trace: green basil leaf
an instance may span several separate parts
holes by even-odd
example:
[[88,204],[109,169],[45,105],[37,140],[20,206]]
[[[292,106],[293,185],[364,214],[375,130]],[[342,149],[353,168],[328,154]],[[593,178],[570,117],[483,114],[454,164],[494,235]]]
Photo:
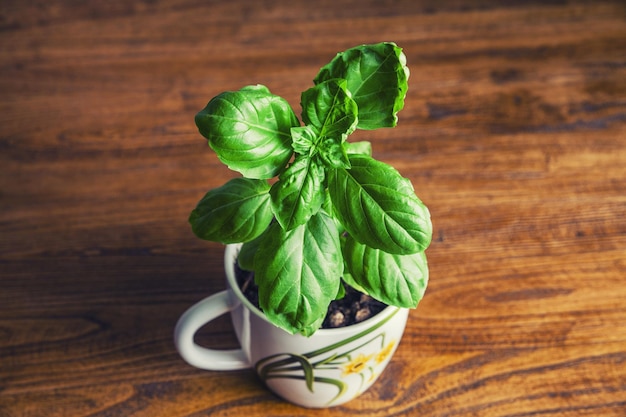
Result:
[[301,333],[308,336],[320,327],[327,312],[328,305],[338,293],[343,266],[339,239],[335,224],[329,216],[321,211],[304,224],[290,231],[284,231],[277,222],[271,225],[255,257],[255,280],[259,287],[259,300],[261,308],[271,322],[291,333]]
[[346,91],[346,80],[335,79],[326,81],[315,86],[302,93],[301,98],[301,104],[303,109],[302,118],[305,124],[313,126],[317,131],[319,137],[318,141],[327,138],[332,138],[338,143],[343,143],[349,134],[355,130],[357,122],[357,106],[355,102]]
[[360,242],[377,249],[396,254],[409,254],[425,250],[430,243],[432,236],[432,226],[428,209],[417,197],[409,180],[403,177],[391,166],[364,155],[353,154],[349,156],[352,167],[350,170],[336,169],[330,171],[328,177],[328,187],[335,214],[350,235]]
[[280,179],[271,188],[270,192],[273,210],[277,220],[284,229],[290,230],[307,222],[309,218],[318,212],[322,204],[325,195],[323,185],[325,174],[323,169],[314,158],[299,155],[289,167],[280,175]]
[[259,85],[245,87],[238,91],[225,92],[213,98],[202,111],[195,116],[195,122],[201,134],[208,139],[209,144],[216,153],[219,159],[231,169],[239,172],[249,178],[266,179],[274,177],[285,167],[292,154],[290,128],[299,125],[296,115],[284,99],[271,93],[266,87]]
[[370,156],[372,156],[372,147],[370,142],[366,141],[362,141],[358,142],[353,142],[347,143],[347,147],[346,152],[349,154],[360,154]]
[[423,296],[428,283],[428,267],[426,257],[424,252],[406,255],[391,254],[359,243],[349,236],[343,246],[344,259],[346,259],[346,268],[349,274],[344,274],[344,279],[349,284],[361,289],[374,298],[389,305],[394,305],[400,307],[415,308]]
[[317,141],[317,135],[316,130],[311,126],[307,125],[305,126],[291,127],[292,144],[294,151],[299,154],[304,155],[309,155],[314,148]]
[[345,288],[343,284],[340,285],[339,286],[338,291],[335,297],[335,300],[340,300],[344,298],[346,294]]
[[234,178],[222,186],[208,192],[200,201],[197,206],[191,213],[189,219],[193,231],[199,238],[224,243],[236,243],[249,241],[263,233],[270,223],[273,217],[269,193],[270,186],[267,181],[243,178]]
[[386,42],[355,47],[338,54],[331,62],[322,68],[314,80],[316,84],[337,78],[347,80],[347,89],[358,106],[358,128],[371,130],[381,127],[394,127],[397,123],[397,112],[403,108],[408,85],[409,70],[406,64],[406,58],[402,50],[393,43]]
[[250,271],[255,271],[254,263],[254,259],[260,245],[264,237],[264,233],[267,232],[267,228],[266,231],[255,238],[251,240],[244,243],[243,244],[240,249],[237,256],[237,260],[239,267],[245,270]]
[[319,155],[327,166],[337,168],[350,168],[350,163],[347,154],[346,149],[343,144],[339,143],[334,139],[327,138],[318,143]]

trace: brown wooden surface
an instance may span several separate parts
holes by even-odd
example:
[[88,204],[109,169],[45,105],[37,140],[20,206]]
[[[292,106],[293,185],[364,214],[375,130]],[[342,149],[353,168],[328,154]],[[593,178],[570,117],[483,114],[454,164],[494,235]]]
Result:
[[[210,372],[190,368],[176,354],[171,337],[176,319],[192,303],[223,288],[222,246],[195,239],[186,218],[204,192],[234,174],[218,163],[195,128],[193,117],[215,93],[259,82],[289,100],[299,115],[299,96],[317,72],[337,52],[357,44],[391,40],[404,47],[412,73],[409,94],[397,128],[354,136],[373,141],[375,155],[408,176],[434,216],[435,240],[428,251],[431,274],[429,290],[418,310],[412,312],[405,337],[388,370],[369,392],[332,412],[333,416],[626,416],[626,8],[621,1],[566,2],[516,1],[241,1],[41,1],[3,0],[0,11],[0,416],[321,416],[330,412],[302,409],[283,403],[266,390],[250,371]],[[228,320],[223,318],[202,331],[201,341],[219,349],[236,345]]]

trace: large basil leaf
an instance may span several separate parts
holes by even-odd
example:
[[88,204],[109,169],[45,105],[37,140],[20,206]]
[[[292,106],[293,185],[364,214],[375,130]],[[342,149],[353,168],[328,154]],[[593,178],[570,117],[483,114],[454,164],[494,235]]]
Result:
[[393,43],[382,43],[355,47],[338,54],[331,62],[322,68],[314,80],[316,84],[332,79],[339,78],[347,80],[347,89],[358,106],[358,128],[371,130],[381,127],[394,127],[397,123],[397,112],[403,108],[408,85],[409,70],[406,64],[406,58],[402,50]]
[[208,139],[209,144],[223,163],[227,164],[229,168],[239,172],[248,178],[267,179],[275,176],[284,168],[292,154],[290,128],[299,125],[296,115],[284,99],[271,93],[264,85],[245,87],[238,91],[225,92],[213,98],[202,111],[195,116],[195,122],[201,134]]
[[424,251],[432,239],[432,226],[428,209],[417,197],[409,180],[402,177],[393,167],[365,155],[349,154],[352,169],[333,169],[328,174],[328,187],[335,214],[350,235],[358,241],[371,247],[395,254],[409,254]]
[[236,243],[249,241],[260,235],[269,225],[273,217],[270,200],[269,191],[270,187],[267,181],[243,178],[234,178],[222,186],[209,191],[200,201],[197,206],[191,213],[189,219],[193,232],[200,238],[212,241],[227,243]]
[[323,180],[325,176],[323,168],[317,163],[315,158],[299,155],[284,173],[280,174],[280,179],[271,188],[270,192],[273,210],[277,220],[284,229],[289,230],[306,222],[313,215],[317,213],[321,206],[324,198]]
[[327,311],[327,307],[337,294],[343,267],[339,238],[335,224],[329,216],[321,211],[304,224],[290,231],[284,231],[277,223],[273,223],[264,238],[255,257],[255,280],[259,287],[259,298],[260,306],[270,321],[291,333],[301,333],[308,336],[321,326]]
[[406,255],[391,254],[359,243],[348,235],[343,248],[344,258],[346,262],[346,268],[349,273],[344,275],[344,279],[348,284],[361,289],[374,298],[389,305],[394,305],[399,307],[414,308],[422,298],[428,283],[428,266],[424,252]]
[[343,143],[349,134],[353,132],[356,127],[358,106],[346,91],[347,81],[342,79],[331,79],[318,84],[302,93],[301,97],[302,113],[302,119],[306,125],[310,125],[317,129],[319,139],[330,138],[334,139],[339,144]]

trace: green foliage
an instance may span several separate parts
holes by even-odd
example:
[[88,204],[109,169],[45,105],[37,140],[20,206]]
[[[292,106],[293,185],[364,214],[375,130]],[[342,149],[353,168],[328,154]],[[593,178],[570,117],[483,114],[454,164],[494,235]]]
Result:
[[208,192],[191,214],[189,220],[196,235],[200,238],[227,243],[244,242],[239,261],[241,266],[255,272],[255,280],[259,287],[260,306],[270,321],[290,332],[310,335],[320,327],[330,302],[343,294],[341,279],[386,304],[414,308],[424,294],[428,279],[428,269],[424,252],[432,238],[432,227],[428,210],[415,194],[412,184],[392,167],[373,158],[370,142],[347,142],[348,136],[357,129],[370,130],[397,125],[397,111],[403,108],[409,73],[403,51],[392,42],[358,46],[340,53],[317,74],[312,87],[301,94],[302,126],[287,102],[260,85],[245,87],[238,91],[222,93],[211,100],[194,118],[199,130],[221,161],[244,176]]
[[396,254],[409,254],[425,250],[430,242],[432,231],[427,209],[417,197],[410,182],[389,165],[364,155],[350,155],[351,169],[341,168],[330,170],[328,181],[328,187],[335,215],[351,236],[363,243],[372,247]]
[[[321,210],[308,221],[292,230],[287,231],[275,223],[270,227],[261,242],[254,260],[255,279],[259,287],[259,300],[260,306],[267,316],[272,318],[274,323],[284,328],[296,330],[306,335],[310,335],[321,326],[329,304],[336,296],[340,282],[338,278],[343,270],[340,239],[334,221]],[[339,274],[334,276],[329,270]],[[257,278],[257,273],[262,279]]]
[[211,147],[216,153],[220,160],[236,171],[249,178],[264,179],[272,178],[284,168],[292,154],[290,129],[300,124],[288,103],[283,99],[270,93],[266,86],[246,86],[239,91],[222,93],[211,100],[204,109],[195,116],[195,121],[201,134],[207,138]]
[[[343,275],[346,282],[360,289],[376,299],[394,300],[395,306],[408,308],[416,306],[423,296],[428,282],[428,268],[424,251],[405,255],[392,254],[360,243],[351,236],[348,236],[343,247],[343,252],[348,273]],[[353,277],[361,278],[357,281]]]
[[272,211],[268,192],[270,187],[266,181],[244,178],[234,178],[222,186],[208,192],[202,199],[191,213],[189,220],[193,231],[197,236],[203,239],[225,243],[233,243],[246,242],[257,237],[266,230],[272,219]]
[[406,59],[401,49],[392,43],[380,43],[352,48],[340,53],[328,64],[322,68],[314,80],[316,84],[333,79],[345,79],[347,83],[347,88],[358,107],[358,128],[371,130],[381,127],[394,127],[397,123],[397,112],[403,108],[404,100],[408,87],[409,70],[406,64]]

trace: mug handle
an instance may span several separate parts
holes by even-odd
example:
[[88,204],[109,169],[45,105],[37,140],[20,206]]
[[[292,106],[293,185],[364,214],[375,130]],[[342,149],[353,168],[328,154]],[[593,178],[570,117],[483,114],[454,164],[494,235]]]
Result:
[[218,350],[202,347],[194,342],[194,336],[200,328],[214,319],[234,309],[229,300],[229,293],[225,290],[205,298],[189,308],[179,319],[175,328],[174,339],[177,350],[183,359],[192,366],[202,369],[219,371],[245,369],[251,367],[242,349]]

